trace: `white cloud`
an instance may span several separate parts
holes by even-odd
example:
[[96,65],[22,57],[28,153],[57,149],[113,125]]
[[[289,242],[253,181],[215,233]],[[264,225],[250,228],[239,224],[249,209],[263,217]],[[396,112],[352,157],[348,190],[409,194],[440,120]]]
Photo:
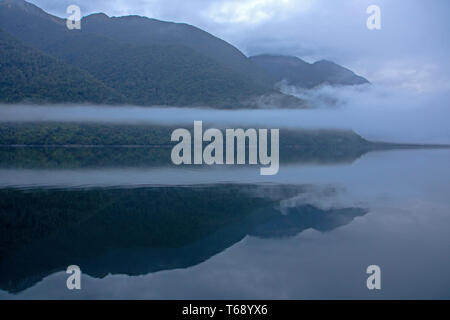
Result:
[[284,16],[288,13],[290,13],[307,10],[311,5],[311,0],[229,0],[224,2],[217,2],[212,4],[206,14],[209,18],[218,23],[240,23],[257,24],[268,20],[278,16]]

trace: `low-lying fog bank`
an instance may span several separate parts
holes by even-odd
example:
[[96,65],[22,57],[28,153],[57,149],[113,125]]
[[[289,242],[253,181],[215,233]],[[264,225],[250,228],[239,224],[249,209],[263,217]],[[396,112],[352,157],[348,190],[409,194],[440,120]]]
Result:
[[118,107],[85,105],[62,105],[48,106],[26,105],[0,105],[0,122],[45,121],[72,122],[90,122],[124,124],[138,124],[153,123],[167,125],[193,126],[193,120],[201,120],[212,125],[235,127],[301,128],[312,129],[351,129],[368,139],[396,142],[425,143],[450,143],[450,125],[448,127],[450,92],[419,93],[405,90],[391,90],[376,86],[359,86],[357,87],[323,87],[312,90],[304,90],[284,86],[284,91],[307,100],[317,108],[304,110],[292,109],[271,109],[249,110],[218,110],[207,108],[143,107],[127,106]]

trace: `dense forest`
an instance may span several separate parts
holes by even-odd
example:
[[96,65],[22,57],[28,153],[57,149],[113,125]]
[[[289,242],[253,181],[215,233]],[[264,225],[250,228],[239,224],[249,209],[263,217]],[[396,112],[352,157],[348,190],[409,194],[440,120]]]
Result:
[[309,105],[301,99],[280,92],[274,84],[283,79],[306,79],[307,88],[324,83],[337,84],[360,84],[368,81],[333,63],[319,62],[302,69],[287,62],[289,57],[282,58],[282,64],[274,63],[273,59],[249,58],[232,45],[198,28],[187,24],[167,22],[137,16],[109,17],[104,14],[95,14],[82,18],[82,30],[68,30],[64,19],[49,14],[32,4],[21,0],[5,0],[0,3],[0,63],[0,103],[26,102],[31,103],[77,103],[150,105],[207,106],[217,108],[241,108],[274,107],[305,108]]
[[[269,81],[261,79],[269,77],[238,50],[225,42],[196,28],[179,26],[187,29],[185,36],[180,37],[182,30],[163,30],[166,40],[175,32],[179,41],[123,41],[118,37],[102,33],[96,29],[95,17],[90,19],[93,30],[67,30],[64,20],[51,15],[29,3],[17,0],[0,1],[0,27],[3,31],[0,40],[2,62],[1,69],[3,89],[0,93],[0,102],[66,102],[75,103],[86,102],[106,104],[159,105],[194,106],[205,105],[221,108],[255,107],[255,99],[263,95],[285,96],[272,88]],[[143,33],[154,30],[145,24],[139,25]],[[294,100],[301,107],[303,102],[291,96],[290,101]],[[186,38],[194,41],[190,43],[181,40]],[[137,33],[135,28],[128,33]]]
[[68,101],[79,103],[89,102],[114,104],[124,102],[123,96],[106,86],[86,72],[62,62],[37,50],[24,45],[0,29],[0,101],[8,103],[26,102],[51,103],[58,103]]

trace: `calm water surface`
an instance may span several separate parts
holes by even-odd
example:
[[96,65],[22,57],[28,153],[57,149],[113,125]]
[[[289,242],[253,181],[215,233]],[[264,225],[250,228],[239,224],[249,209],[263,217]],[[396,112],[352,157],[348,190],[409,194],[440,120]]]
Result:
[[[224,299],[383,298],[450,298],[450,150],[411,150],[405,151],[371,152],[349,162],[331,164],[293,163],[282,166],[277,176],[260,176],[258,167],[190,168],[118,166],[80,168],[68,166],[5,166],[0,169],[0,299],[30,298],[105,299]],[[67,291],[65,267],[72,264],[79,265],[83,271],[81,291]],[[382,290],[374,292],[366,288],[366,267],[373,264],[380,265],[382,273]]]

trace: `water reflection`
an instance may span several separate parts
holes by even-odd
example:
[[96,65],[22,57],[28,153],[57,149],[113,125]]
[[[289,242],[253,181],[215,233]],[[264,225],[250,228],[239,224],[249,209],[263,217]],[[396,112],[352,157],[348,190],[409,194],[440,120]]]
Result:
[[[53,190],[0,190],[0,203],[7,214],[2,214],[1,232],[3,245],[0,252],[0,287],[11,292],[17,292],[25,289],[49,274],[73,264],[79,265],[85,273],[95,277],[104,277],[107,273],[118,274],[139,275],[157,271],[178,268],[186,268],[199,263],[222,251],[243,239],[247,234],[265,238],[295,235],[309,228],[326,231],[348,223],[355,217],[365,214],[366,210],[359,208],[348,208],[324,210],[308,204],[288,208],[283,214],[279,209],[280,200],[304,194],[313,194],[317,192],[310,186],[211,185],[192,187],[162,187],[131,189]],[[331,196],[335,190],[327,190]]]
[[[84,146],[72,147],[22,147],[0,146],[0,168],[45,169],[52,169],[105,168],[131,167],[136,168],[167,167],[173,167],[171,160],[171,147],[126,146],[120,147]],[[306,164],[310,163],[323,164],[351,163],[369,151],[369,147],[333,148],[324,148],[319,146],[311,147],[280,147],[280,160],[282,164],[301,163]]]
[[[446,149],[371,153],[353,162],[336,165],[291,164],[283,167],[278,176],[262,177],[253,168],[227,169],[121,168],[4,168],[0,169],[0,184],[14,187],[0,189],[0,298],[214,298],[409,298],[450,297],[450,279],[446,272],[450,266],[450,237],[448,233],[450,226],[450,173],[448,169],[450,154]],[[65,268],[71,264],[79,264],[84,273],[84,291],[70,294],[65,287]],[[365,268],[370,264],[381,264],[383,275],[383,291],[374,294],[365,288]],[[36,178],[34,187],[29,183],[32,176]],[[62,179],[55,183],[55,173]],[[80,182],[78,173],[86,177]],[[82,188],[84,182],[91,187]]]

